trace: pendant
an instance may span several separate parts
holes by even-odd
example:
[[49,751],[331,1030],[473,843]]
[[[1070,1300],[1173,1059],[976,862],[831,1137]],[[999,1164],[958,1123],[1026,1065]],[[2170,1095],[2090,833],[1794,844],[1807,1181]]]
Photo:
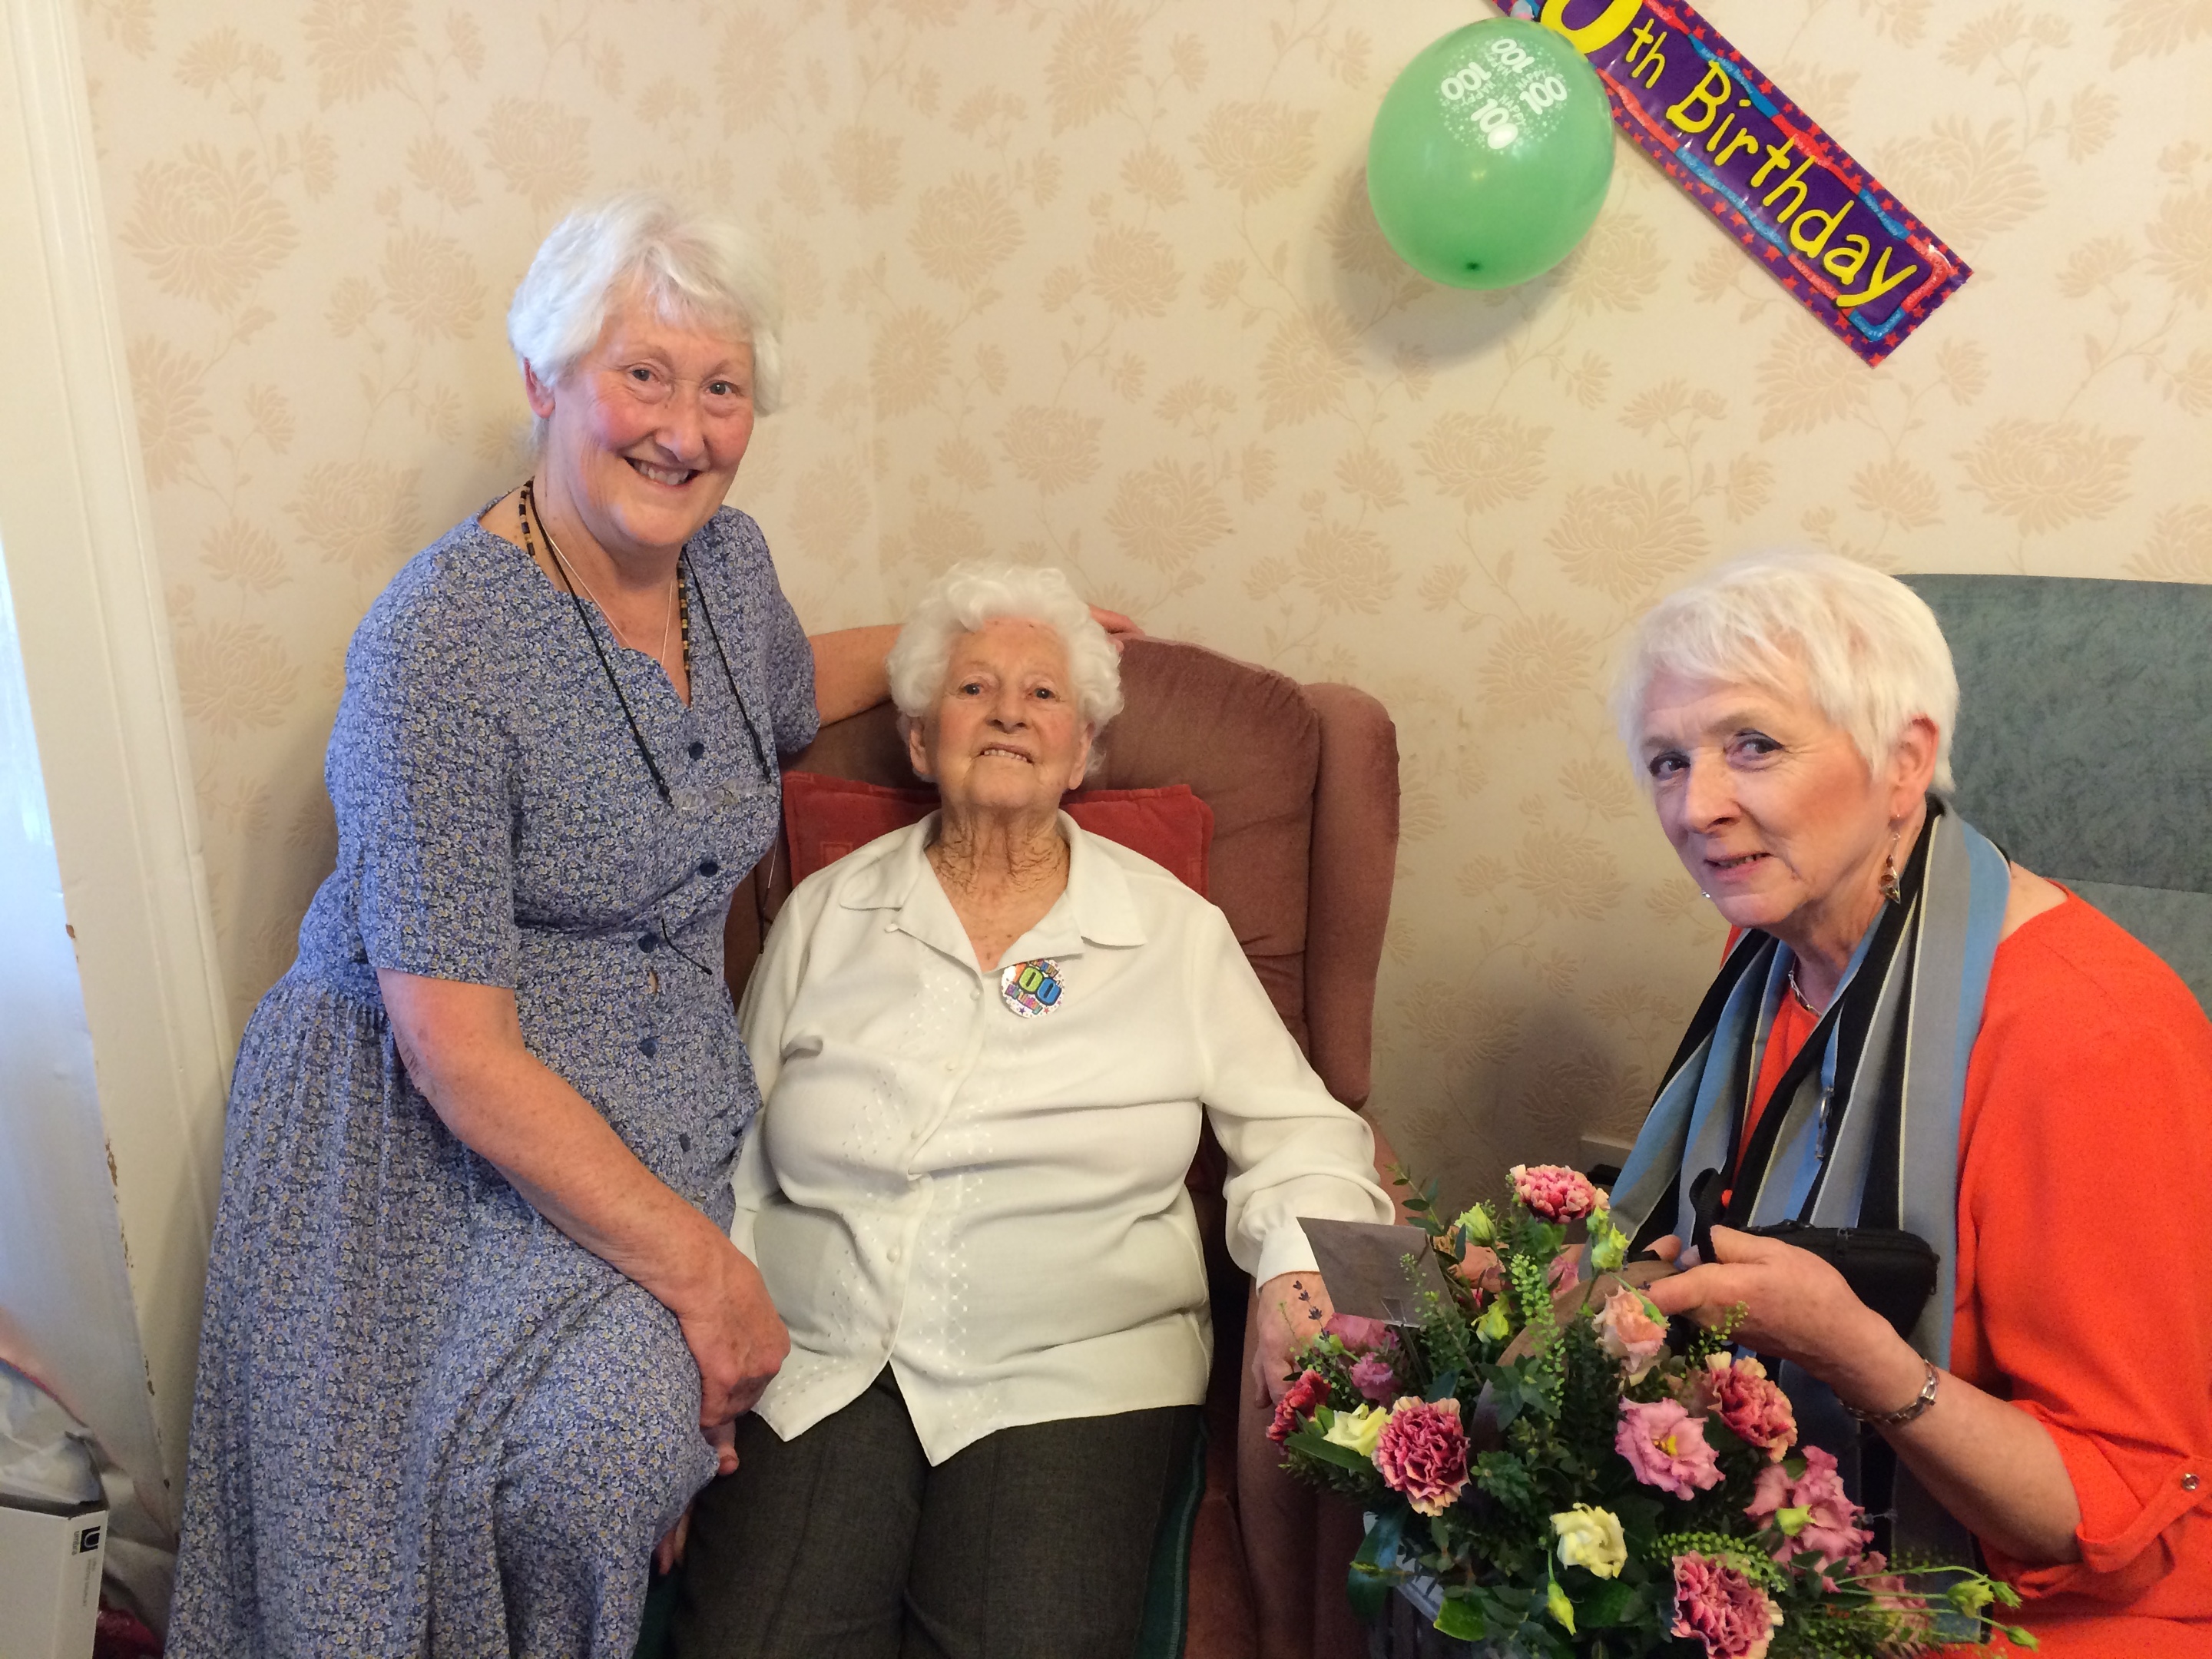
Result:
[[1055,959],[1040,959],[1008,966],[1000,974],[1002,998],[1012,1013],[1024,1018],[1034,1018],[1053,1012],[1060,1003],[1066,986],[1059,964]]

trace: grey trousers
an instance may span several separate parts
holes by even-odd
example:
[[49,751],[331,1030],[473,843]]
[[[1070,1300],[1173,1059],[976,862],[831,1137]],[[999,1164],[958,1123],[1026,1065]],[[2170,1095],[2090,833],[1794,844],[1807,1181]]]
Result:
[[992,1434],[931,1468],[889,1368],[860,1399],[787,1444],[754,1416],[738,1425],[738,1472],[711,1483],[696,1502],[672,1635],[676,1659],[1127,1659],[1134,1646],[1159,1517],[1194,1450],[1200,1407],[1172,1407],[1016,1427]]

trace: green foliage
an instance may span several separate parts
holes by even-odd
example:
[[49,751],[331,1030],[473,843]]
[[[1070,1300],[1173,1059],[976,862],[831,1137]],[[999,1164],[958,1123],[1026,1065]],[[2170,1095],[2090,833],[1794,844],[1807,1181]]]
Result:
[[1510,1509],[1528,1510],[1534,1507],[1535,1493],[1528,1467],[1522,1458],[1510,1452],[1494,1450],[1480,1453],[1475,1460],[1472,1476],[1478,1486]]
[[1714,1325],[1698,1328],[1684,1358],[1693,1367],[1701,1364],[1706,1355],[1730,1351],[1735,1345],[1735,1337],[1747,1311],[1741,1304],[1732,1308]]
[[1287,1450],[1361,1474],[1371,1473],[1373,1466],[1370,1461],[1353,1449],[1328,1440],[1322,1430],[1309,1425],[1294,1432],[1285,1443]]
[[[1471,1440],[1467,1486],[1442,1516],[1419,1517],[1359,1452],[1326,1439],[1332,1416],[1366,1404],[1349,1375],[1362,1357],[1335,1336],[1316,1340],[1300,1358],[1328,1382],[1329,1401],[1290,1436],[1285,1465],[1304,1480],[1353,1498],[1380,1519],[1347,1583],[1355,1604],[1378,1607],[1395,1583],[1416,1567],[1435,1577],[1443,1598],[1437,1626],[1444,1634],[1541,1659],[1640,1659],[1687,1651],[1672,1635],[1675,1555],[1694,1552],[1727,1563],[1766,1595],[1784,1618],[1769,1650],[1772,1659],[1906,1659],[1936,1651],[1923,1596],[1951,1620],[2033,1645],[1993,1615],[2018,1602],[2010,1588],[1962,1568],[1917,1566],[1902,1596],[1893,1578],[1864,1579],[1840,1563],[1823,1573],[1810,1551],[1777,1563],[1780,1535],[1757,1528],[1742,1512],[1765,1457],[1710,1414],[1698,1419],[1724,1478],[1717,1487],[1686,1498],[1642,1485],[1613,1445],[1624,1401],[1680,1398],[1698,1412],[1689,1375],[1711,1353],[1728,1351],[1741,1319],[1741,1309],[1631,1384],[1604,1347],[1593,1305],[1554,1321],[1551,1265],[1568,1248],[1568,1228],[1534,1215],[1512,1198],[1445,1216],[1434,1182],[1417,1186],[1403,1170],[1392,1171],[1410,1215],[1448,1263],[1465,1261],[1470,1232],[1492,1234],[1503,1289],[1487,1297],[1462,1280],[1449,1296],[1426,1292],[1420,1321],[1382,1350],[1395,1368],[1394,1395],[1456,1401]],[[1611,1577],[1559,1560],[1552,1518],[1580,1504],[1617,1519],[1627,1559]],[[1554,1585],[1565,1600],[1555,1618],[1546,1600]],[[1796,1455],[1784,1464],[1795,1479],[1806,1465]],[[1610,1221],[1593,1221],[1590,1235],[1609,1234]]]

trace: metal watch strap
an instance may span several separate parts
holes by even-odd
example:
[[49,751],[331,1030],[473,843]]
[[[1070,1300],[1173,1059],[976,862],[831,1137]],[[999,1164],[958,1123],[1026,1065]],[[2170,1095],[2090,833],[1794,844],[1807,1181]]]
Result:
[[1880,1428],[1901,1426],[1916,1419],[1933,1404],[1936,1395],[1940,1374],[1933,1363],[1923,1358],[1926,1375],[1923,1389],[1911,1401],[1896,1411],[1881,1413],[1863,1411],[1844,1401],[1839,1401],[1849,1414],[1859,1422]]

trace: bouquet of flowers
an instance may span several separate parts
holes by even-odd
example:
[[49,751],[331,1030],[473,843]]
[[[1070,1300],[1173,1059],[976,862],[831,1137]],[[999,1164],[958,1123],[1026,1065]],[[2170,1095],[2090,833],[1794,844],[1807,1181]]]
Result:
[[1997,1632],[2027,1648],[2033,1637],[1998,1622],[1992,1609],[2019,1605],[2010,1587],[1966,1568],[1914,1563],[1911,1581],[1878,1552],[1827,1451],[1798,1444],[1791,1404],[1756,1358],[1734,1353],[1726,1324],[1669,1347],[1669,1327],[1642,1289],[1665,1268],[1624,1263],[1628,1239],[1612,1222],[1604,1194],[1565,1167],[1515,1167],[1506,1204],[1480,1203],[1448,1223],[1437,1218],[1433,1185],[1407,1203],[1445,1266],[1449,1295],[1432,1291],[1418,1327],[1339,1315],[1308,1347],[1270,1430],[1296,1475],[1358,1500],[1375,1518],[1351,1577],[1354,1603],[1372,1617],[1394,1583],[1419,1571],[1441,1593],[1440,1632],[1533,1659],[1620,1659],[1660,1653],[1690,1659],[1899,1659]]

